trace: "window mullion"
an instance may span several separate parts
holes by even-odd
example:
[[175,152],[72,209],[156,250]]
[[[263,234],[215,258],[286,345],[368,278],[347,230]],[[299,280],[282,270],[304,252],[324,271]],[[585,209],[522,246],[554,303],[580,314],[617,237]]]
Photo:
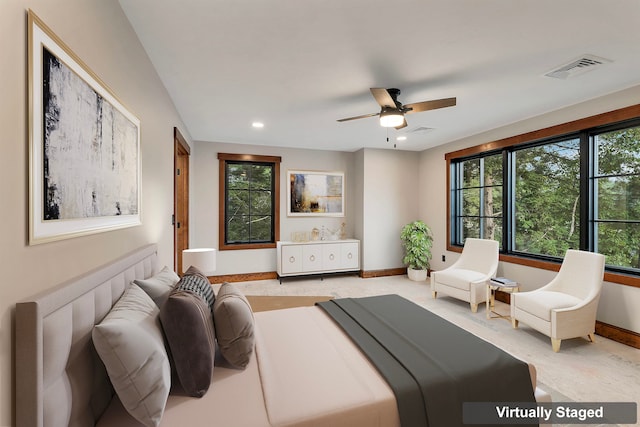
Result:
[[484,178],[485,167],[484,158],[480,158],[479,165],[479,189],[478,187],[479,195],[479,210],[478,215],[479,237],[482,239],[485,235],[485,220],[486,222],[485,213],[485,193],[484,189],[485,177]]
[[596,153],[593,150],[594,146],[588,133],[586,132],[581,132],[580,137],[580,175],[579,179],[580,183],[580,249],[590,251],[594,249],[594,220],[597,214],[597,210],[595,196],[593,192],[593,176],[595,172]]
[[452,204],[451,209],[453,213],[453,219],[454,227],[451,228],[451,238],[455,244],[461,244],[462,228],[462,193],[460,189],[462,185],[462,162],[457,162],[452,164],[452,171],[454,186],[451,203]]
[[508,193],[509,215],[509,221],[507,250],[510,252],[514,252],[516,247],[515,242],[516,210],[517,209],[515,201],[516,191],[516,162],[517,152],[512,150],[509,154],[508,177],[509,188]]
[[[457,191],[457,206],[458,214],[460,218],[462,217],[463,201],[463,191],[459,189]],[[464,226],[463,220],[459,221],[459,226],[457,232],[456,241],[459,245],[463,243]],[[464,171],[463,170],[463,163],[458,163],[457,167],[458,171],[458,182],[461,183],[463,182]]]
[[221,218],[220,221],[224,221],[225,241],[226,243],[226,238],[229,234],[229,226],[228,222],[229,214],[229,186],[227,185],[229,181],[229,163],[225,161],[225,173],[224,178],[225,176],[224,197],[225,202],[224,205],[224,218]]
[[253,201],[253,167],[249,167],[248,178],[248,187],[249,185],[248,194],[248,219],[247,217],[248,223],[248,241],[249,243],[253,241],[253,215],[252,211]]
[[512,193],[511,189],[510,156],[509,151],[505,149],[502,153],[502,201],[503,205],[502,212],[502,226],[503,228],[501,246],[501,251],[506,252],[510,250],[511,226],[511,218],[512,204],[510,198]]

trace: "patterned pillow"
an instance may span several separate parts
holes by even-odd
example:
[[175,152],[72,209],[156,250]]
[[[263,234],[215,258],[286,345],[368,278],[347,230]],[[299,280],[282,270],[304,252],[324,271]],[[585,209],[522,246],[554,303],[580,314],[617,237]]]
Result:
[[201,297],[207,304],[212,314],[215,301],[215,294],[207,277],[199,270],[195,267],[191,266],[184,274],[180,281],[176,285],[175,290],[191,292]]

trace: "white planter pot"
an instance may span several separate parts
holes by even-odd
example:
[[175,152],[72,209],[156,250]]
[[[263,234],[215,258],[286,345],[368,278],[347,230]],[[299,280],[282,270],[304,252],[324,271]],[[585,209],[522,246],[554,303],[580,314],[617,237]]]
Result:
[[410,280],[417,281],[426,281],[428,271],[426,270],[418,270],[410,268],[407,268],[407,273]]

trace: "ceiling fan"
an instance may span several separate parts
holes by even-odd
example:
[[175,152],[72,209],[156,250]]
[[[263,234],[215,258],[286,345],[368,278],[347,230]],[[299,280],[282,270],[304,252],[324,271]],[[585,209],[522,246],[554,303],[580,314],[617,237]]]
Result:
[[381,107],[380,113],[374,113],[336,120],[341,122],[376,116],[380,116],[380,124],[384,127],[393,127],[400,130],[408,125],[404,116],[406,114],[419,112],[448,107],[456,105],[456,98],[448,98],[426,101],[403,105],[396,99],[400,93],[400,89],[392,88],[387,89],[383,88],[371,88],[370,90],[373,96]]

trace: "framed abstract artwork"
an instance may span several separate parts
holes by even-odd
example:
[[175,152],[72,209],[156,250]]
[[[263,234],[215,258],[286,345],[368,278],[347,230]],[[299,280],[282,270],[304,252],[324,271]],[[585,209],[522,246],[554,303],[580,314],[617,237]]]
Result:
[[288,216],[324,216],[343,217],[345,204],[344,193],[344,172],[298,171],[294,170],[288,172],[289,193],[287,199]]
[[29,245],[133,226],[141,224],[141,187],[140,122],[115,96],[101,80],[30,10],[28,16],[29,103],[30,209]]

